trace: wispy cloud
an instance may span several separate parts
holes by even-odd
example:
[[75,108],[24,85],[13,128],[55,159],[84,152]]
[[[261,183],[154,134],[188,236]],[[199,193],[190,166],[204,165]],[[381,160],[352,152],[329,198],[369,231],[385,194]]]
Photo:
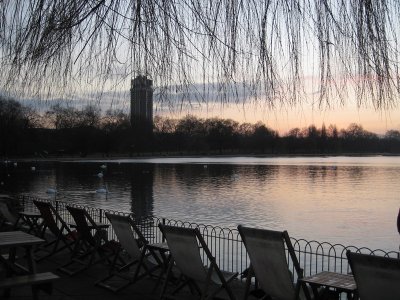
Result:
[[[221,104],[221,106],[229,104],[242,105],[250,101],[254,95],[250,89],[242,84],[232,84],[226,85],[215,83],[209,83],[207,84],[178,85],[163,87],[155,87],[153,96],[155,113],[164,113],[184,111],[191,111],[195,112],[203,107],[210,107]],[[123,90],[96,92],[88,92],[77,95],[66,95],[63,97],[52,98],[43,100],[43,99],[32,98],[18,99],[22,104],[36,108],[39,111],[43,112],[55,105],[60,105],[66,107],[73,107],[77,109],[81,109],[88,105],[96,105],[100,107],[103,112],[109,109],[121,109],[126,112],[129,112],[130,106],[130,89]]]

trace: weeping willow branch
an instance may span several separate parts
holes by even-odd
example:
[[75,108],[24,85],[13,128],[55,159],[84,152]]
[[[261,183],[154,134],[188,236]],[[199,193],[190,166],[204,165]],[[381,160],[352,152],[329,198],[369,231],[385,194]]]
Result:
[[239,92],[245,91],[247,99],[266,103],[270,107],[281,105],[293,106],[314,97],[319,107],[329,107],[343,102],[354,93],[359,105],[371,105],[377,109],[389,109],[399,103],[399,48],[398,44],[400,5],[398,0],[338,0],[268,0],[264,1],[224,0],[37,0],[2,0],[0,4],[0,59],[1,69],[0,82],[2,91],[41,96],[62,94],[69,90],[87,91],[94,88],[99,90],[118,89],[132,77],[138,75],[148,75],[153,79],[159,90],[159,94],[168,97],[169,92],[182,93],[182,100],[192,101],[190,87],[198,83],[204,84],[197,100],[207,101],[210,88],[217,89],[220,101],[237,101]]

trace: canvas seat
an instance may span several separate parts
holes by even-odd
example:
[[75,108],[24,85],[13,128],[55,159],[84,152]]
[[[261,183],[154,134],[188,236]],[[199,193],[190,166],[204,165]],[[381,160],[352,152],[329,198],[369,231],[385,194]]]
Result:
[[251,283],[251,279],[254,275],[262,292],[262,299],[269,299],[268,297],[279,300],[294,300],[299,291],[302,286],[305,297],[310,300],[310,294],[306,287],[299,283],[294,284],[293,279],[293,274],[290,272],[285,249],[285,244],[298,279],[303,277],[303,270],[301,269],[288,234],[285,230],[284,232],[261,229],[251,228],[239,225],[238,230],[245,246],[250,259],[250,266],[247,273],[246,288],[244,299],[248,299]]
[[[113,265],[110,269],[110,274],[95,284],[115,292],[117,292],[144,277],[152,275],[154,272],[162,266],[162,260],[152,249],[147,248],[148,242],[143,235],[130,216],[128,216],[106,213],[106,216],[110,222],[119,242],[120,246],[118,250],[118,253],[113,262]],[[123,250],[129,258],[129,261],[120,267],[116,267],[116,261]],[[130,269],[134,264],[136,268],[132,272]]]
[[76,240],[73,251],[71,261],[61,267],[59,270],[70,275],[74,275],[82,271],[99,262],[105,261],[110,264],[112,262],[111,258],[115,253],[115,247],[108,240],[107,231],[103,229],[96,223],[85,209],[77,207],[65,206],[75,221],[76,233]]
[[[238,274],[237,272],[231,272],[221,271],[208,247],[198,229],[170,226],[159,224],[160,229],[167,241],[171,257],[167,273],[167,279],[164,284],[161,297],[162,298],[166,297],[166,287],[172,275],[172,267],[175,266],[182,274],[182,281],[171,293],[172,296],[187,285],[192,289],[196,290],[199,294],[201,299],[211,299],[219,292],[223,289],[227,292],[229,299],[235,299],[229,284],[232,280],[236,278]],[[204,251],[209,263],[207,267],[201,257],[200,251]]]
[[[5,201],[0,201],[0,229],[8,229],[6,228],[13,230],[24,229],[23,227],[23,223],[21,219],[16,215],[12,213],[8,205]],[[26,231],[28,229],[26,228],[25,228]]]
[[387,300],[400,299],[400,259],[394,258],[383,257],[371,255],[356,253],[348,251],[346,254],[356,283],[359,297],[363,300]]
[[[47,242],[46,244],[42,245],[37,249],[37,253],[41,251],[47,252],[46,253],[37,259],[39,261],[51,256],[65,249],[69,249],[72,254],[74,245],[77,240],[76,236],[76,232],[72,231],[67,224],[55,209],[51,203],[35,200],[33,202],[39,211],[43,220],[42,225],[42,230],[41,237],[46,238]],[[52,237],[49,238],[50,234]]]

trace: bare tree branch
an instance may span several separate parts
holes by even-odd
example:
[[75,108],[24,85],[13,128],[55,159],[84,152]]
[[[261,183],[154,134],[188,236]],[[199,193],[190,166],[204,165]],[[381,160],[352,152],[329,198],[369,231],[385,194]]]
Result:
[[[398,104],[400,86],[398,45],[400,6],[398,0],[355,0],[270,0],[264,1],[220,0],[4,0],[0,2],[0,89],[6,92],[43,97],[47,95],[63,95],[67,90],[82,91],[95,88],[99,90],[121,87],[138,74],[151,76],[163,96],[164,91],[174,89],[183,95],[182,100],[189,100],[185,94],[194,83],[202,82],[204,87],[199,93],[200,102],[207,98],[207,86],[218,87],[221,102],[236,101],[238,83],[242,84],[250,98],[270,106],[285,105],[292,106],[316,96],[316,103],[321,108],[343,103],[354,93],[359,105],[371,105],[377,109],[388,109]],[[318,92],[310,91],[308,77],[318,86]]]

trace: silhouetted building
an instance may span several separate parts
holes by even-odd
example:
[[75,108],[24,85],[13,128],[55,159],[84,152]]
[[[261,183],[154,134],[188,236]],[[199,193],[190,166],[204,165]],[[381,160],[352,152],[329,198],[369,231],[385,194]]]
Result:
[[146,129],[144,128],[152,129],[153,123],[153,94],[152,81],[145,76],[137,76],[136,78],[131,80],[131,127],[139,129]]

